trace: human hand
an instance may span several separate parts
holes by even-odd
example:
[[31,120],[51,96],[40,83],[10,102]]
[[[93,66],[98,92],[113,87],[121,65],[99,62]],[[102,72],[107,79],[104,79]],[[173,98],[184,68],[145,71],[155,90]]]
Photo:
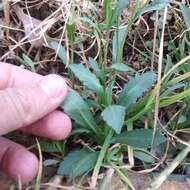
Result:
[[[65,82],[61,77],[54,75],[42,76],[20,68],[6,63],[0,63],[0,106],[1,110],[0,117],[0,136],[14,130],[21,129],[22,131],[55,140],[60,140],[65,138],[71,132],[71,122],[69,117],[61,111],[55,110],[64,99],[67,93],[67,86]],[[0,169],[4,171],[9,176],[16,181],[21,180],[22,184],[28,182],[36,176],[38,169],[38,161],[37,157],[22,146],[11,141],[3,137],[0,137]]]

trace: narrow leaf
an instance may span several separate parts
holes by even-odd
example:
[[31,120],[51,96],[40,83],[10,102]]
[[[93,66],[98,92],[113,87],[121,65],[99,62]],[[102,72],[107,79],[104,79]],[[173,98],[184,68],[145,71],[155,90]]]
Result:
[[190,96],[190,89],[186,89],[188,90],[182,91],[182,92],[172,96],[165,98],[161,99],[160,102],[160,107],[165,107],[180,101],[184,99],[185,98]]
[[51,42],[51,46],[55,51],[56,53],[57,51],[58,56],[63,62],[65,65],[66,65],[68,61],[67,60],[67,55],[66,50],[62,45],[55,41],[53,41]]
[[126,27],[122,27],[124,28],[119,28],[119,29],[115,31],[115,33],[113,37],[112,48],[113,62],[114,64],[119,63],[123,62],[122,61],[123,53],[123,49],[125,42],[128,32],[128,28]]
[[75,23],[70,23],[68,24],[67,25],[67,30],[69,39],[72,43],[75,42],[75,37],[76,27]]
[[111,81],[108,85],[106,89],[106,99],[107,101],[106,100],[107,104],[105,105],[111,105],[112,103],[113,90],[115,82],[115,79]]
[[22,56],[24,60],[22,63],[27,67],[33,72],[36,72],[35,67],[33,62],[27,55],[23,54]]
[[134,157],[135,157],[144,162],[149,163],[154,163],[155,161],[154,157],[147,151],[142,149],[136,149],[138,150],[134,150]]
[[100,80],[104,82],[106,80],[106,76],[104,72],[100,69],[98,64],[97,61],[90,57],[88,63],[89,63],[91,67],[94,71],[96,75]]
[[44,152],[53,153],[64,153],[65,149],[65,142],[63,141],[54,141],[42,140],[44,141],[40,141],[41,150]]
[[115,130],[118,134],[120,133],[124,122],[125,114],[125,107],[117,105],[110,105],[112,106],[108,106],[101,114],[101,117],[102,115],[104,121],[106,122],[108,126]]
[[113,12],[112,20],[111,21],[111,25],[114,24],[114,23],[122,13],[125,8],[126,8],[129,3],[129,0],[118,0],[118,1],[115,8]]
[[164,7],[171,1],[169,0],[159,0],[155,1],[155,0],[154,1],[143,8],[140,14],[142,15],[143,14],[148,12],[157,11],[164,9]]
[[88,62],[92,68],[95,72],[100,72],[101,71],[98,65],[97,61],[90,57]]
[[93,22],[94,21],[89,18],[90,17],[85,16],[84,17],[80,17],[80,20],[84,22],[89,24],[89,27],[92,27],[99,33],[97,34],[101,34],[101,30],[99,29],[99,25],[98,24]]
[[156,80],[156,74],[152,72],[147,72],[145,73],[139,76],[139,74],[134,77],[136,78],[131,79],[124,87],[124,88],[120,94],[119,96],[118,103],[119,104],[126,107],[126,109],[129,109],[135,102],[136,104],[137,99],[143,96],[144,93],[150,89]]
[[43,166],[46,167],[55,165],[59,163],[59,161],[54,159],[48,159],[43,162]]
[[181,4],[180,7],[181,10],[184,18],[185,23],[188,29],[189,27],[190,29],[190,9],[186,6],[183,4]]
[[116,63],[118,64],[113,64],[111,67],[111,69],[113,69],[120,72],[130,72],[135,73],[136,71],[132,68],[125,64],[121,63]]
[[[138,129],[130,131],[129,131],[115,136],[112,140],[112,142],[117,143],[127,144],[128,145],[139,148],[151,148],[152,142],[152,136],[153,130],[151,129]],[[160,144],[166,141],[166,138],[158,131],[157,131],[155,139],[155,146]]]
[[86,87],[100,95],[103,94],[103,88],[100,83],[100,82],[97,78],[97,77],[81,64],[73,64],[69,65],[69,67],[71,70],[80,81],[83,82],[83,83]]
[[68,154],[61,163],[58,169],[58,172],[57,172],[59,175],[68,176],[71,178],[73,178],[77,176],[79,176],[92,169],[94,166],[96,162],[99,152],[94,152],[87,150],[83,149],[81,150],[76,150]]
[[109,1],[111,0],[104,0],[103,3],[104,10],[104,14],[106,19],[106,23],[108,27],[110,23],[111,23],[113,10],[112,9],[112,5],[111,7],[112,3]]

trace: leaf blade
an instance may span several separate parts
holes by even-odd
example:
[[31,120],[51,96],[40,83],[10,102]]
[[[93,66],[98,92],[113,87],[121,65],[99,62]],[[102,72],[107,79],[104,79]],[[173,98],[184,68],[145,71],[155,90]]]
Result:
[[147,72],[141,75],[136,75],[135,78],[131,79],[124,87],[124,88],[119,95],[118,102],[118,104],[126,107],[126,109],[130,109],[133,104],[136,103],[137,99],[143,96],[144,93],[149,90],[156,80],[156,74],[152,72]]
[[115,64],[120,63],[122,62],[123,52],[123,50],[126,38],[128,34],[128,27],[124,27],[122,28],[118,28],[120,29],[116,30],[113,37],[112,48],[113,63]]
[[86,87],[100,95],[103,94],[103,88],[100,83],[100,82],[97,78],[97,77],[81,64],[73,64],[69,65],[69,67],[71,70],[75,75]]
[[77,123],[82,126],[86,128],[90,128],[92,131],[96,132],[95,128],[96,126],[96,124],[93,117],[92,113],[90,112],[90,108],[89,108],[87,103],[85,102],[81,96],[74,91],[70,91],[66,99],[61,107],[63,108],[65,113],[66,113]]
[[58,42],[54,41],[52,41],[50,45],[51,45],[51,46],[55,51],[56,53],[57,51],[58,56],[63,62],[66,66],[68,61],[66,49],[60,44]]
[[61,163],[59,167],[57,172],[59,175],[68,176],[73,178],[79,176],[93,168],[94,164],[95,165],[98,155],[99,152],[93,152],[88,150],[82,149],[80,150],[76,150],[68,154]]
[[122,127],[124,123],[125,113],[125,107],[118,105],[110,105],[112,106],[108,106],[106,109],[105,108],[101,114],[101,117],[102,115],[104,121],[106,122],[108,126],[115,130],[115,132],[119,134],[121,131]]
[[182,4],[181,3],[180,8],[182,12],[182,14],[184,18],[185,23],[188,29],[189,27],[190,29],[190,9],[186,6]]
[[113,69],[120,72],[130,72],[135,73],[136,71],[132,68],[125,64],[121,63],[116,63],[118,64],[113,64],[111,67],[111,69]]
[[128,6],[129,2],[129,0],[118,0],[118,1],[115,8],[113,12],[112,20],[111,21],[111,25],[114,24],[114,23],[122,13],[124,9]]
[[[129,131],[115,136],[112,140],[114,143],[118,143],[125,144],[138,148],[151,148],[152,142],[152,138],[153,130],[151,129],[137,129],[135,130]],[[165,137],[158,131],[157,131],[155,139],[155,146],[160,144],[166,141]]]

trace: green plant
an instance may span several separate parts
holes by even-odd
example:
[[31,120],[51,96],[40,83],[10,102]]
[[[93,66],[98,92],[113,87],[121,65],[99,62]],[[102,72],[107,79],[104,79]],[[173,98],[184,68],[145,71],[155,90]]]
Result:
[[[180,14],[172,7],[178,5],[185,23],[180,23],[182,30],[177,43],[173,36],[171,27],[167,26],[165,31],[160,32],[158,28],[158,23],[163,16],[163,10],[168,4],[169,0],[162,0],[147,2],[138,1],[135,6],[132,13],[127,19],[127,24],[123,13],[130,2],[123,0],[104,0],[102,6],[103,14],[103,18],[100,19],[98,10],[92,6],[89,14],[81,14],[77,22],[74,18],[78,7],[75,5],[71,6],[71,10],[72,15],[66,24],[66,42],[64,47],[61,42],[53,41],[49,44],[56,54],[62,61],[68,77],[70,80],[70,88],[67,98],[61,106],[62,110],[72,118],[73,122],[73,130],[69,138],[63,142],[41,142],[41,147],[42,151],[50,153],[54,152],[66,155],[62,161],[59,160],[58,174],[69,177],[73,181],[75,177],[92,173],[92,186],[95,188],[99,172],[108,167],[112,167],[126,184],[132,189],[135,189],[127,177],[127,171],[121,168],[126,163],[133,167],[137,158],[142,162],[141,168],[146,168],[147,164],[159,164],[159,158],[154,155],[154,151],[159,150],[159,145],[164,147],[167,139],[167,135],[170,135],[170,130],[180,128],[186,128],[190,122],[190,105],[189,101],[190,89],[189,83],[190,71],[189,62],[190,58],[189,54],[190,50],[189,33],[189,10],[186,5],[172,4],[168,7],[171,12],[167,14]],[[134,24],[145,14],[154,13],[156,10],[158,18],[154,18],[155,30],[155,37],[154,45],[152,46],[152,38],[147,41]],[[126,53],[131,47],[137,55],[138,61],[142,62],[147,67],[140,71],[133,68],[133,60],[129,67],[128,63],[129,57]],[[35,68],[29,57],[24,56],[18,60],[34,72]],[[143,48],[130,42],[130,38],[137,33],[143,45]],[[84,50],[84,45],[88,44],[88,40],[95,44],[91,54]],[[169,39],[165,47],[160,41],[163,35],[166,30]],[[83,142],[73,150],[69,143],[70,141],[75,142],[76,138]],[[160,56],[150,50],[153,46],[160,47],[159,52],[160,55],[164,50],[164,57]],[[161,111],[161,116],[155,117],[155,104],[158,104]],[[89,29],[81,34],[79,25]],[[162,66],[162,70],[157,73],[155,69],[157,65]],[[171,117],[167,116],[168,112],[173,111],[176,113]],[[150,60],[154,60],[150,70]],[[154,120],[158,120],[154,126]],[[153,126],[156,127],[156,131],[153,130]],[[152,145],[154,137],[154,148]],[[175,17],[175,22],[179,22]],[[158,57],[161,58],[158,63]]]
[[[123,63],[123,51],[128,32],[131,28],[133,24],[139,16],[149,11],[161,10],[168,4],[165,1],[152,3],[146,6],[138,3],[133,14],[129,20],[128,26],[120,26],[120,15],[129,2],[125,1],[119,1],[113,6],[113,1],[104,1],[104,5],[105,22],[98,24],[86,17],[81,18],[84,22],[89,24],[94,30],[98,37],[107,39],[107,42],[102,44],[103,49],[100,50],[99,59],[99,64],[94,58],[89,58],[88,63],[88,68],[81,64],[67,64],[67,68],[77,79],[72,78],[72,83],[74,83],[75,89],[71,90],[62,106],[63,110],[73,119],[74,124],[73,135],[79,135],[80,138],[87,138],[93,144],[101,146],[101,150],[96,151],[89,150],[92,148],[77,150],[68,154],[61,164],[58,170],[58,174],[74,177],[93,170],[92,184],[95,186],[98,174],[102,166],[107,164],[115,167],[117,172],[129,186],[131,186],[124,172],[116,167],[123,164],[122,157],[123,153],[127,151],[129,157],[133,156],[139,158],[144,162],[151,163],[155,161],[148,150],[151,148],[153,129],[152,131],[152,124],[153,112],[155,104],[156,93],[158,86],[156,83],[156,73],[152,71],[147,71],[141,74],[137,72],[132,68]],[[178,59],[180,60],[175,66],[171,60],[172,54],[167,54],[167,60],[163,59],[166,64],[164,68],[164,74],[161,80],[160,103],[160,108],[167,107],[189,96],[189,89],[184,87],[184,83],[190,76],[186,73],[178,77],[175,73],[184,68],[184,64],[189,58],[184,55]],[[126,83],[122,83],[123,89],[120,91],[114,91],[114,87],[118,81],[117,77],[120,73],[130,75],[130,80]],[[161,131],[157,130],[155,138],[155,145],[157,146],[167,140]],[[58,56],[66,63],[66,49],[60,45]],[[108,64],[108,52],[110,44],[108,42],[112,36],[112,61]],[[142,129],[143,121],[146,116],[149,120],[149,129]],[[116,143],[122,144],[117,149],[109,150],[109,147]],[[51,46],[57,51],[58,44],[54,41]],[[132,147],[132,149],[124,149],[126,145]],[[77,166],[69,170],[68,165]],[[69,37],[73,42],[74,38],[73,35]],[[111,32],[111,27],[117,28]],[[107,31],[106,36],[101,32]],[[87,163],[82,166],[83,161]],[[70,30],[74,27],[69,27],[68,30]],[[183,46],[180,51],[183,52]],[[135,124],[139,121],[139,125]],[[79,86],[82,82],[82,87]]]
[[[65,113],[66,113],[73,119],[74,123],[74,128],[73,133],[76,134],[80,127],[85,129],[82,135],[89,137],[91,141],[105,148],[100,151],[98,159],[101,156],[99,163],[97,162],[99,166],[97,170],[99,171],[101,164],[106,160],[107,154],[108,149],[110,145],[117,142],[131,146],[138,147],[137,144],[139,144],[139,137],[142,141],[140,144],[144,146],[138,148],[150,148],[152,137],[152,131],[149,129],[144,129],[144,131],[141,129],[137,129],[133,131],[129,132],[122,132],[127,130],[127,126],[126,122],[129,118],[129,114],[130,110],[134,104],[138,103],[139,98],[141,98],[144,94],[144,93],[149,91],[155,82],[155,74],[152,72],[147,72],[140,75],[138,74],[126,84],[124,88],[118,96],[114,98],[112,89],[112,85],[109,83],[102,84],[96,75],[94,74],[88,69],[82,65],[78,64],[72,64],[68,66],[68,67],[87,89],[83,89],[87,93],[86,97],[83,97],[77,92],[71,89],[62,107]],[[156,137],[156,143],[159,144],[164,142],[165,140],[164,136],[160,133]],[[103,70],[101,74],[106,75],[106,82],[110,77],[114,69],[110,68],[104,74]],[[61,169],[65,170],[64,166],[67,167],[67,164],[64,165],[65,161],[64,160],[58,173],[61,173]],[[90,164],[88,169],[92,169]],[[101,70],[98,67],[97,70]],[[110,87],[111,85],[111,89],[108,91]],[[127,140],[121,140],[122,138]],[[62,173],[66,174],[65,172]]]

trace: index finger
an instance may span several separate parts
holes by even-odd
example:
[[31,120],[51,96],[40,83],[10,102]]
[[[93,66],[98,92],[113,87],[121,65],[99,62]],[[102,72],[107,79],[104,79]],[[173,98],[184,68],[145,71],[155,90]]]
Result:
[[9,64],[8,63],[0,62],[0,89],[10,88],[15,87],[17,87],[25,85],[34,83],[40,80],[44,76],[38,75],[40,74],[33,73],[20,67]]

